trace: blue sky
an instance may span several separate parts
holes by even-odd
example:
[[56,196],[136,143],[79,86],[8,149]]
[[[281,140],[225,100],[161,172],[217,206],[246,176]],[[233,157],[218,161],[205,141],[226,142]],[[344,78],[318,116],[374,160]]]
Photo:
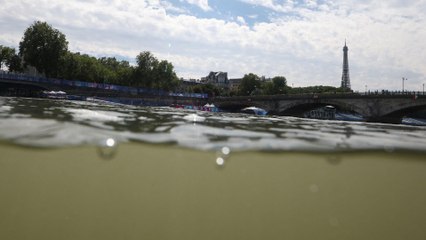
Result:
[[[265,7],[257,5],[253,5],[243,1],[234,1],[212,0],[208,1],[208,5],[211,9],[204,9],[197,4],[189,3],[185,1],[177,0],[173,0],[169,2],[185,11],[190,14],[196,16],[200,18],[214,18],[221,19],[227,21],[242,21],[252,27],[256,22],[264,22],[269,21],[270,15],[274,13],[270,11]],[[176,13],[180,13],[175,11],[170,11],[171,14]]]
[[369,90],[402,90],[402,77],[409,78],[405,83],[405,89],[421,91],[426,79],[426,51],[424,41],[426,34],[426,0],[338,0],[143,0],[14,0],[0,0],[0,45],[17,47],[25,29],[36,20],[46,21],[66,35],[71,51],[86,53],[97,56],[113,56],[132,61],[140,51],[150,51],[160,59],[166,59],[172,62],[179,77],[190,78],[200,78],[207,75],[209,71],[226,71],[230,77],[235,78],[250,72],[268,77],[280,75],[286,77],[290,85],[297,86],[324,85],[339,86],[342,72],[342,48],[346,38],[349,49],[349,61],[351,82],[353,89],[364,92],[366,84]]

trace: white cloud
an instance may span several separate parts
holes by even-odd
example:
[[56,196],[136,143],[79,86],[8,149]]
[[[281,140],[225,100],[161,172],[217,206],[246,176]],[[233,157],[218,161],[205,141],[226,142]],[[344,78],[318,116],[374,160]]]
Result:
[[[284,44],[289,44],[293,48],[285,50],[294,54],[301,59],[317,61],[322,65],[325,71],[330,67],[328,63],[337,63],[337,59],[341,62],[341,43],[347,37],[350,51],[350,61],[352,85],[359,89],[367,83],[378,89],[385,88],[400,89],[400,80],[402,76],[411,75],[413,79],[410,88],[419,90],[426,77],[426,68],[423,64],[426,60],[426,52],[422,43],[426,36],[425,20],[426,1],[362,1],[348,0],[335,3],[324,1],[306,1],[302,4],[297,5],[290,1],[278,4],[273,1],[261,0],[241,0],[251,4],[268,8],[280,12],[290,12],[297,16],[293,18],[281,17],[273,18],[273,22],[257,26],[256,31],[261,32],[263,28],[275,28],[264,31],[277,35],[271,39],[282,39]],[[313,79],[325,75],[325,73],[314,74]],[[277,31],[283,36],[278,37]]]
[[[426,78],[426,50],[423,43],[426,38],[426,1],[394,1],[344,0],[338,2],[306,0],[301,5],[289,0],[279,4],[271,0],[243,0],[251,5],[264,7],[279,12],[270,22],[261,22],[251,26],[246,25],[244,17],[236,17],[234,22],[211,18],[198,18],[185,13],[166,1],[134,1],[130,0],[90,1],[61,1],[45,0],[36,2],[28,0],[10,1],[0,0],[0,44],[17,46],[25,29],[35,20],[46,21],[67,35],[71,50],[102,56],[107,55],[117,55],[132,59],[141,51],[150,51],[160,58],[171,60],[179,76],[198,78],[206,75],[210,70],[227,71],[230,77],[240,77],[249,72],[267,76],[284,75],[293,86],[326,85],[339,86],[342,68],[342,49],[345,37],[348,42],[350,71],[352,86],[362,92],[367,84],[370,89],[401,89],[401,77],[407,77],[406,88],[419,91]],[[182,14],[169,15],[169,11]]]
[[246,23],[245,19],[241,16],[238,16],[237,19],[238,22],[244,25],[246,24]]
[[208,3],[208,0],[184,0],[190,4],[192,4],[198,6],[200,8],[205,11],[210,11],[212,10]]

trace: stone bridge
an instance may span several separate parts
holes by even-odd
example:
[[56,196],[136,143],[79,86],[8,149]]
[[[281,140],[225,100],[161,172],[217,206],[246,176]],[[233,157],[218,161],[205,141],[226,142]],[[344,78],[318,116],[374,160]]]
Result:
[[323,106],[332,105],[339,111],[356,113],[361,115],[368,121],[388,122],[399,123],[403,117],[410,113],[414,113],[420,110],[426,110],[426,96],[421,93],[416,94],[408,93],[395,95],[387,94],[378,94],[364,95],[363,94],[317,94],[295,95],[261,96],[237,97],[219,97],[214,99],[213,103],[220,108],[227,110],[234,111],[250,106],[254,106],[262,108],[275,115],[302,116],[304,112]]
[[[303,116],[304,112],[323,106],[332,105],[339,111],[356,113],[361,115],[368,121],[388,122],[399,123],[404,116],[422,110],[426,110],[426,95],[422,92],[417,93],[391,94],[371,94],[367,95],[357,94],[315,94],[293,95],[260,96],[238,97],[218,97],[208,99],[204,97],[194,96],[181,96],[169,95],[169,93],[158,94],[158,93],[153,94],[145,91],[141,93],[138,89],[123,87],[126,91],[118,91],[104,84],[87,83],[83,82],[52,79],[0,72],[0,91],[11,87],[19,90],[26,91],[21,95],[31,95],[42,90],[64,90],[71,94],[93,96],[124,97],[141,97],[147,100],[154,101],[162,101],[169,105],[175,104],[203,105],[206,103],[213,103],[220,108],[229,111],[238,111],[245,107],[254,106],[262,108],[266,110],[271,114],[294,116]],[[87,86],[82,86],[82,84],[90,84]]]

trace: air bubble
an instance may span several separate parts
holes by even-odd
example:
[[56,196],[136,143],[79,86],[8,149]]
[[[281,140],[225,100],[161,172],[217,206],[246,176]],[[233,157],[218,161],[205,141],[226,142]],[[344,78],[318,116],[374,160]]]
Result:
[[98,155],[103,159],[108,160],[113,158],[116,154],[118,145],[115,139],[111,138],[107,138],[107,139],[101,142],[98,148]]
[[219,151],[218,149],[216,157],[216,162],[217,166],[222,167],[225,165],[225,160],[226,162],[229,157],[229,153],[230,155],[231,149],[229,147],[225,146],[226,147],[222,147]]
[[218,157],[216,160],[216,164],[219,166],[223,166],[225,162],[225,161],[222,157]]
[[109,147],[114,147],[115,143],[115,140],[111,138],[108,138],[106,141],[106,146]]
[[230,148],[228,147],[223,147],[221,150],[221,152],[225,155],[229,155],[230,153]]

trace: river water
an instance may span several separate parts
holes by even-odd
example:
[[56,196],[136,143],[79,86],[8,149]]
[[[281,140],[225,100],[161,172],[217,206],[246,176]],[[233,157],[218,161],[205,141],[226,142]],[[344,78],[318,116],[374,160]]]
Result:
[[144,107],[95,102],[0,97],[0,239],[289,239],[426,239],[426,191],[422,183],[426,181],[426,127],[358,122],[330,121],[277,116],[259,116],[231,113],[213,113],[161,107]]

